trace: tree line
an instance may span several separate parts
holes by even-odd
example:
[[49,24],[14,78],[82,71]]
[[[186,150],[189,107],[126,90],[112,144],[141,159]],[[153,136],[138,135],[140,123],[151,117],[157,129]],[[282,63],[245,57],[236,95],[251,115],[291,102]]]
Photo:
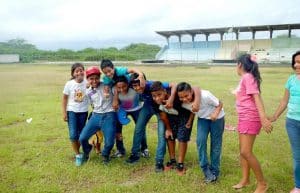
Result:
[[114,47],[97,49],[95,48],[87,48],[80,50],[76,51],[69,49],[60,49],[56,51],[46,50],[40,50],[34,45],[21,38],[13,39],[4,42],[0,42],[0,54],[19,54],[20,58],[20,62],[22,62],[49,61],[98,61],[104,58],[112,60],[124,61],[143,60],[150,59],[154,59],[156,54],[158,53],[161,48],[159,46],[155,45],[141,43],[135,44],[131,44],[123,48],[119,49]]

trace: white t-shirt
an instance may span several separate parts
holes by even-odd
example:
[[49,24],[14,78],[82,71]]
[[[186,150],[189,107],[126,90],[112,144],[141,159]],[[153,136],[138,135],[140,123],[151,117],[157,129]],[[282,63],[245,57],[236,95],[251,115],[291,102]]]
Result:
[[72,79],[73,80],[69,80],[65,85],[63,92],[63,94],[68,95],[67,111],[80,112],[87,112],[88,110],[88,99],[86,93],[86,80],[83,81],[79,83]]
[[[199,118],[210,119],[210,115],[214,112],[216,108],[219,104],[219,100],[210,92],[206,90],[201,90],[201,98],[200,107],[199,111],[195,113]],[[183,102],[182,107],[187,109],[191,111],[192,107],[192,104],[188,103],[184,103]],[[223,109],[223,107],[219,114],[217,119],[224,117],[225,113]]]
[[89,101],[93,106],[93,112],[98,113],[102,113],[113,112],[114,110],[112,106],[113,96],[113,95],[110,88],[110,93],[108,97],[107,98],[104,94],[104,87],[103,83],[99,83],[101,84],[95,89],[90,88],[87,90],[87,94]]

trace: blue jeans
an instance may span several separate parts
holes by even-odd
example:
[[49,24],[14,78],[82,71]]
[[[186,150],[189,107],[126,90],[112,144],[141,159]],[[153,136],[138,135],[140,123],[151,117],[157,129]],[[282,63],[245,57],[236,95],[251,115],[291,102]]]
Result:
[[88,113],[89,112],[79,112],[67,111],[68,124],[69,130],[69,137],[72,142],[78,141],[79,139],[80,134],[85,125],[87,119]]
[[157,115],[158,126],[158,130],[157,128],[158,134],[158,141],[156,153],[156,161],[159,162],[163,162],[166,151],[165,129],[164,125],[158,114],[155,113],[153,109],[151,104],[145,102],[139,114],[138,119],[136,123],[135,128],[133,139],[133,143],[132,148],[131,150],[133,155],[139,156],[139,152],[141,147],[141,143],[146,131],[145,130],[148,122],[153,115]]
[[293,156],[294,168],[294,174],[295,186],[296,188],[300,188],[300,121],[294,120],[295,119],[286,118],[286,128],[290,143],[292,151]]
[[[222,138],[224,130],[224,126],[225,122],[224,117],[213,121],[206,119],[198,118],[197,127],[197,145],[199,160],[200,167],[202,168],[203,172],[207,171],[207,169],[210,169],[213,174],[217,177],[219,176],[220,170],[219,171],[222,146]],[[210,133],[211,142],[210,147],[210,158],[211,164],[209,164],[207,156],[207,142],[208,134]]]
[[[116,139],[116,142],[117,150],[123,153],[125,153],[125,149],[124,147],[123,140],[120,140]],[[133,119],[135,124],[137,123],[135,122],[137,122],[140,110],[136,111],[130,112],[127,112],[127,116],[130,115],[131,115]],[[146,132],[145,132],[141,142],[141,146],[140,150],[142,151],[148,148],[146,137]],[[118,133],[122,134],[122,130],[123,126],[118,120],[116,127],[116,133]]]
[[116,121],[116,113],[114,112],[102,113],[95,113],[93,112],[91,117],[82,131],[79,139],[83,149],[83,151],[85,155],[89,155],[90,151],[91,151],[92,147],[88,142],[89,138],[99,130],[102,130],[104,137],[104,147],[102,151],[102,155],[105,156],[109,156],[112,148],[113,148],[115,139]]

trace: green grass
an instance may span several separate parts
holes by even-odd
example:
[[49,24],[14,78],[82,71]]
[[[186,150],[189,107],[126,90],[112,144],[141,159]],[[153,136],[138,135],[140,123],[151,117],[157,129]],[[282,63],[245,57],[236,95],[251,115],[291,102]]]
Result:
[[[196,129],[194,124],[192,136],[186,157],[186,164],[188,168],[186,175],[179,177],[174,171],[158,174],[154,170],[154,161],[157,139],[154,117],[147,127],[148,144],[152,157],[148,160],[142,158],[140,162],[132,166],[126,165],[123,159],[115,159],[107,166],[102,165],[99,159],[93,151],[89,162],[82,167],[76,168],[72,160],[73,155],[68,137],[67,124],[62,121],[61,110],[61,100],[63,87],[70,75],[70,66],[64,65],[14,65],[0,65],[0,172],[0,192],[167,192],[204,192],[211,193],[216,192],[221,193],[236,192],[230,187],[238,182],[241,176],[238,157],[238,136],[236,132],[225,131],[221,167],[221,176],[217,183],[207,185],[203,183],[203,175],[199,168],[195,141]],[[226,114],[226,124],[235,125],[237,121],[235,109],[235,100],[230,90],[237,86],[239,78],[236,73],[235,67],[209,67],[201,68],[193,66],[187,67],[165,67],[137,66],[147,75],[147,79],[175,82],[186,81],[196,86],[209,90],[223,101]],[[288,192],[293,186],[292,164],[291,153],[287,136],[284,126],[284,115],[274,125],[274,132],[270,135],[263,132],[257,137],[254,151],[260,162],[266,178],[270,186],[269,191],[279,193]],[[272,114],[275,110],[283,93],[285,82],[292,70],[287,67],[266,67],[260,69],[263,80],[262,87],[262,93],[267,113]],[[133,131],[133,123],[123,129],[126,149],[130,153]],[[251,185],[242,192],[253,192],[255,188],[255,178],[251,173]],[[34,118],[30,124],[26,123],[26,118]]]

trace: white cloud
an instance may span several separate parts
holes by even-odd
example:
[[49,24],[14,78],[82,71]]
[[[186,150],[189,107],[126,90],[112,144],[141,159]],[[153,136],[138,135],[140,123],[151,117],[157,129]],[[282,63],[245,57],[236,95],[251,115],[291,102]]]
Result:
[[157,0],[148,1],[130,0],[126,1],[110,0],[111,1],[103,0],[46,0],[42,1],[30,0],[19,1],[15,0],[0,0],[0,41],[4,41],[18,37],[23,38],[43,48],[47,48],[45,45],[53,44],[55,48],[55,42],[57,42],[57,48],[65,43],[65,45],[75,42],[83,44],[77,47],[85,47],[98,42],[102,42],[100,47],[105,47],[115,45],[117,46],[129,42],[145,42],[149,43],[164,42],[164,38],[156,34],[155,31],[164,30],[193,29],[197,28],[235,26],[242,25],[257,25],[287,23],[299,23],[300,19],[297,8],[299,4],[299,0],[286,0],[283,4],[281,0],[266,1],[254,0],[250,1],[230,0],[212,0],[208,1],[190,0],[167,0],[163,1]]

